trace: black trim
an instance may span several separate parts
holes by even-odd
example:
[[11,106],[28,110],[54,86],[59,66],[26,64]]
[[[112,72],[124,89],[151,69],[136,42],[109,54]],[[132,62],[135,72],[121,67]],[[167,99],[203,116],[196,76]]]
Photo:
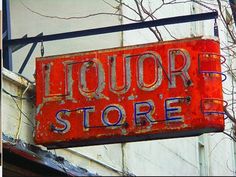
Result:
[[71,38],[89,36],[95,35],[102,34],[117,32],[131,30],[139,29],[157,26],[161,26],[166,25],[183,23],[190,22],[205,20],[214,19],[218,18],[218,12],[216,11],[212,11],[214,12],[210,12],[198,14],[179,16],[166,18],[155,20],[136,23],[125,24],[121,25],[111,26],[91,29],[79,31],[75,31],[62,33],[47,35],[35,37],[22,38],[16,39],[7,40],[3,40],[3,44],[7,46],[21,44],[26,44],[44,41],[50,41]]
[[[16,140],[3,134],[3,164],[8,165],[3,168],[9,169],[10,174],[14,173],[14,167],[19,171],[18,175],[22,172],[18,169],[26,170],[24,172],[28,172],[28,176],[32,176],[32,174],[46,176],[54,177],[71,176],[97,176],[80,167],[72,165],[69,161],[66,160],[62,157],[45,150],[33,145],[25,143],[20,140]],[[27,177],[27,174],[23,175]],[[3,172],[4,175],[4,169]]]

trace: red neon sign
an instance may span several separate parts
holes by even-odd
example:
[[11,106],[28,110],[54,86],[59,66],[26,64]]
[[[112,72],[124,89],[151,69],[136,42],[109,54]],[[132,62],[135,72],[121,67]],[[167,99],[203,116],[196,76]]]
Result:
[[224,127],[222,88],[221,60],[219,42],[213,39],[194,38],[182,40],[148,44],[119,48],[71,54],[40,58],[36,62],[36,102],[37,110],[36,119],[37,123],[35,139],[36,143],[52,148],[79,146],[147,140],[198,135],[207,132],[213,132],[223,131]]

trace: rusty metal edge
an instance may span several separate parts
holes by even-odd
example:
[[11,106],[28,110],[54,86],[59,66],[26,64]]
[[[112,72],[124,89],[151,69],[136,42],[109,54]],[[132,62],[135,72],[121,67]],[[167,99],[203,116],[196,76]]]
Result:
[[[40,165],[45,166],[65,174],[67,176],[98,176],[97,174],[93,174],[87,171],[87,170],[80,167],[76,166],[73,165],[62,157],[61,156],[57,156],[48,151],[43,150],[40,148],[36,146],[26,143],[21,140],[17,140],[7,136],[3,133],[2,137],[3,141],[3,154],[4,156],[4,151],[7,151],[14,154],[31,161]],[[64,168],[61,168],[62,164]],[[66,169],[66,171],[63,170]]]

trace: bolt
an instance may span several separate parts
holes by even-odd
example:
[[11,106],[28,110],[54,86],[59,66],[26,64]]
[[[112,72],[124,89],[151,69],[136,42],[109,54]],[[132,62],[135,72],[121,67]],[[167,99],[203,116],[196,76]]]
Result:
[[47,70],[49,69],[49,65],[48,64],[44,66],[44,69]]
[[54,124],[50,124],[50,131],[54,131],[55,129],[55,128]]
[[192,81],[190,80],[187,81],[187,86],[190,86],[192,83]]
[[142,125],[140,126],[144,126],[148,123],[144,120],[141,120],[140,124]]
[[128,128],[129,126],[129,125],[126,121],[123,125],[124,128]]
[[64,158],[59,156],[58,156],[54,158],[56,159],[55,160],[58,162],[64,162]]
[[111,64],[114,60],[114,57],[110,57]]
[[88,61],[87,67],[91,67],[94,63],[93,61]]
[[188,95],[186,98],[187,103],[190,103],[191,99],[190,95],[189,97]]

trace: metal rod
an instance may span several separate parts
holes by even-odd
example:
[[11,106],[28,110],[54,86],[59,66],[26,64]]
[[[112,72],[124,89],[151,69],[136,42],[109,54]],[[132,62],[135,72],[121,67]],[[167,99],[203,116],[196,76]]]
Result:
[[[7,41],[11,39],[11,33],[10,16],[10,4],[9,0],[4,0],[3,3],[3,34],[4,39],[2,40],[7,40]],[[3,66],[9,70],[12,70],[13,66],[12,61],[12,49],[9,47],[3,44]]]
[[87,36],[103,34],[116,32],[123,31],[139,29],[165,25],[175,24],[182,23],[191,22],[203,20],[215,19],[219,16],[217,11],[213,11],[213,12],[189,15],[173,17],[160,19],[156,20],[137,23],[126,24],[114,26],[90,29],[86,30],[69,32],[63,33],[54,34],[50,35],[46,35],[38,37],[32,37],[21,39],[15,39],[3,41],[4,44],[9,46],[11,45],[24,44],[35,43],[35,42],[59,40],[63,39],[80,37]]
[[[37,42],[33,43],[33,44],[30,49],[30,50],[27,55],[25,59],[18,72],[18,73],[22,74],[22,73],[30,58],[38,43],[39,42]],[[42,33],[39,34],[39,35],[36,36],[41,36],[44,34]]]
[[[18,44],[20,45],[16,45],[12,46],[12,53],[17,52],[15,51],[19,50],[27,45],[28,44]],[[27,38],[28,37],[27,34],[22,37],[23,38]]]
[[31,46],[30,50],[25,59],[18,72],[20,74],[22,74],[23,71],[31,56],[33,52],[37,45],[37,42],[35,42],[34,44],[33,42],[32,48]]

